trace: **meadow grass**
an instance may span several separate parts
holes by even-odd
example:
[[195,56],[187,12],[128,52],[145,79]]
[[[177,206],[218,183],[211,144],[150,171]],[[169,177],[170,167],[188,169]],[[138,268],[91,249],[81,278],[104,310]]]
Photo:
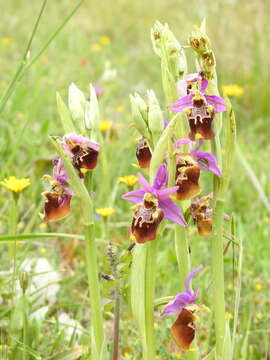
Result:
[[[18,233],[64,233],[79,234],[71,238],[30,238],[17,244],[17,264],[21,264],[27,258],[46,257],[62,275],[61,285],[56,302],[47,310],[40,332],[41,336],[26,350],[30,359],[40,358],[49,359],[61,350],[73,348],[76,343],[75,335],[66,340],[56,317],[63,311],[82,323],[84,329],[79,345],[88,345],[88,330],[89,314],[85,305],[88,301],[87,285],[85,277],[84,243],[80,237],[82,230],[79,201],[74,200],[73,215],[60,222],[45,225],[39,218],[43,202],[40,194],[43,190],[42,174],[51,172],[51,161],[56,154],[48,138],[49,135],[63,135],[55,101],[56,90],[65,98],[69,84],[73,81],[86,93],[89,82],[99,82],[106,89],[100,100],[102,119],[114,122],[113,131],[103,133],[105,147],[102,164],[97,168],[94,186],[97,193],[95,207],[113,207],[116,211],[105,225],[98,215],[96,221],[99,257],[102,272],[106,273],[109,267],[105,249],[109,240],[116,242],[120,252],[130,245],[127,234],[130,219],[129,206],[120,197],[126,190],[124,184],[117,184],[117,177],[129,174],[136,174],[137,170],[131,164],[136,162],[134,148],[136,141],[133,130],[129,128],[131,119],[128,94],[136,90],[142,94],[149,88],[154,89],[163,105],[167,105],[162,97],[159,62],[153,52],[150,40],[150,29],[156,19],[168,23],[182,44],[194,25],[206,16],[208,32],[216,53],[220,86],[233,83],[245,88],[242,97],[231,99],[236,115],[239,146],[257,176],[266,194],[270,195],[269,170],[270,133],[269,128],[270,108],[268,94],[270,53],[268,47],[270,36],[269,13],[270,7],[268,1],[259,0],[251,2],[228,0],[214,2],[171,0],[140,1],[129,2],[122,0],[111,2],[101,0],[97,3],[85,1],[79,11],[63,29],[47,50],[18,83],[1,116],[1,135],[0,140],[2,181],[6,176],[29,177],[32,184],[20,195],[18,204],[19,210]],[[242,285],[236,343],[236,359],[268,359],[270,348],[269,288],[270,214],[262,203],[237,156],[226,204],[226,213],[235,215],[243,245]],[[31,4],[13,0],[4,4],[0,29],[0,85],[3,92],[15,72],[28,40],[41,3],[37,1]],[[177,261],[173,249],[171,232],[166,230],[158,254],[158,267],[157,292],[159,296],[178,293]],[[48,2],[29,55],[31,59],[75,4],[64,0],[56,2]],[[136,329],[131,318],[128,296],[129,290],[127,285],[122,293],[126,302],[122,309],[122,320],[120,326],[120,351],[123,359],[141,359],[141,350]],[[1,238],[1,285],[0,326],[4,345],[11,316],[7,304],[11,295],[10,259],[8,255],[8,241]],[[232,317],[236,280],[236,267],[239,249],[231,246],[225,256],[227,317]],[[161,320],[157,312],[155,320],[158,359],[177,359],[178,350],[169,341],[169,320]],[[200,240],[192,227],[191,256],[195,264],[210,263],[210,241]],[[0,209],[1,235],[9,234],[11,194],[2,186],[0,190]],[[200,285],[202,297],[207,305],[211,278],[208,272],[204,284]],[[116,71],[116,77],[109,79],[102,78],[106,64]],[[112,330],[112,310],[108,304],[106,316],[109,338]],[[207,330],[211,315],[200,322],[199,328]],[[105,290],[102,295],[107,299],[112,295],[104,279]],[[203,337],[198,339],[206,353],[208,348]],[[101,37],[108,37],[110,44],[105,44]]]

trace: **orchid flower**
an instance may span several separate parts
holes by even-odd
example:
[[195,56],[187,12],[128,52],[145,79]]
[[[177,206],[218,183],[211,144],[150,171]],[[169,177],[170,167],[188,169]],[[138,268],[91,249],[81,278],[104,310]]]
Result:
[[[179,85],[183,92],[186,90],[187,95],[180,98],[169,106],[169,110],[176,112],[185,112],[187,116],[191,130],[188,137],[192,140],[195,140],[196,134],[200,134],[205,139],[210,139],[214,137],[214,133],[212,129],[212,122],[216,113],[220,112],[224,112],[226,108],[224,100],[220,97],[215,95],[209,95],[205,94],[208,84],[207,80],[203,78],[203,73],[199,73],[196,79],[196,74],[190,74],[186,76]],[[195,91],[192,85],[193,83],[196,85]],[[198,84],[200,84],[200,88],[198,88]]]
[[70,208],[71,198],[75,195],[68,185],[68,176],[64,168],[64,165],[61,159],[58,158],[54,160],[53,177],[45,175],[44,178],[49,180],[51,187],[50,191],[45,192],[42,194],[46,199],[44,207],[45,213],[43,216],[43,221],[47,222],[52,221],[56,221],[61,219],[70,214],[71,209]]
[[[205,140],[200,139],[198,147],[191,147],[196,143],[188,139],[184,138],[175,142],[174,145],[177,149],[176,166],[176,171],[175,184],[179,186],[176,194],[178,200],[187,200],[192,198],[200,193],[200,187],[199,182],[200,174],[200,170],[207,170],[212,172],[218,176],[222,176],[221,172],[218,166],[216,158],[211,153],[199,151],[199,150]],[[187,144],[189,148],[188,152],[184,152],[178,148],[183,146]]]
[[80,177],[83,178],[84,176],[80,169],[92,170],[96,167],[99,153],[100,145],[97,143],[81,135],[77,135],[76,133],[71,133],[64,136],[63,141],[63,148],[72,159],[73,166],[77,169]]
[[190,282],[194,275],[204,267],[201,265],[189,274],[186,279],[185,286],[185,291],[176,295],[176,297],[169,303],[165,306],[164,311],[161,315],[163,317],[167,316],[178,315],[177,319],[176,319],[171,328],[171,334],[173,338],[179,347],[184,350],[188,350],[195,336],[195,325],[194,323],[196,319],[194,315],[195,311],[199,310],[200,306],[195,304],[196,299],[198,294],[198,288],[194,292],[190,288]]
[[138,190],[131,191],[122,196],[123,199],[128,200],[135,204],[136,203],[133,221],[131,229],[132,233],[135,237],[137,242],[143,242],[153,240],[155,239],[157,227],[163,218],[168,219],[182,226],[186,226],[186,222],[181,211],[172,200],[169,196],[177,191],[178,185],[167,189],[166,187],[168,183],[168,176],[166,164],[161,164],[156,174],[153,186],[151,186],[141,174],[137,175],[139,181],[142,188]]

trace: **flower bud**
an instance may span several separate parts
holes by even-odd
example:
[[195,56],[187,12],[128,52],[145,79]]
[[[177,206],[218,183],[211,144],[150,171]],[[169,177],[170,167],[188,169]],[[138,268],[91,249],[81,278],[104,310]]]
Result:
[[68,104],[70,112],[72,117],[75,122],[82,122],[84,121],[84,117],[86,101],[85,97],[82,91],[73,83],[69,86],[68,100]]
[[151,39],[154,52],[160,57],[162,56],[161,43],[161,39],[164,26],[158,21],[156,21],[154,25],[151,29]]
[[151,138],[149,131],[147,121],[147,117],[145,120],[142,114],[143,113],[144,113],[146,117],[145,109],[146,111],[147,107],[143,100],[136,93],[135,96],[131,95],[130,96],[132,118],[135,124],[135,126],[138,131],[142,136],[148,140],[152,139]]
[[22,271],[24,272],[21,272],[19,276],[19,280],[20,286],[23,292],[24,293],[25,293],[28,287],[29,279],[28,273],[26,271]]
[[90,102],[87,102],[86,106],[85,107],[85,125],[86,129],[91,130],[91,138],[92,140],[96,140],[98,136],[100,125],[100,115],[98,102],[95,89],[93,85],[91,83],[90,85]]
[[209,39],[206,34],[204,30],[201,29],[203,28],[198,28],[196,25],[194,32],[193,30],[190,37],[189,38],[189,43],[193,50],[201,54],[206,51],[208,50],[208,45],[210,44]]
[[164,121],[162,112],[158,101],[153,90],[149,90],[147,93],[148,98],[149,102],[148,123],[150,131],[152,135],[154,143],[158,143],[157,142],[164,128]]
[[216,62],[214,54],[212,50],[205,52],[201,55],[200,61],[202,70],[206,75],[206,77],[210,78],[212,77],[211,74],[215,68],[216,64]]

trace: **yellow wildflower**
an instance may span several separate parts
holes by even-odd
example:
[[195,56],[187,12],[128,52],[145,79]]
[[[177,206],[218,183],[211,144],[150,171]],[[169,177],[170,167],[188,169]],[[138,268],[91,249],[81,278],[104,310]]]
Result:
[[2,181],[0,183],[1,184],[11,191],[15,193],[19,193],[24,190],[24,189],[30,185],[30,180],[27,178],[18,179],[14,176],[10,176],[9,178]]
[[100,37],[100,41],[103,45],[107,46],[110,45],[111,41],[109,37],[107,36],[102,36]]
[[156,322],[154,322],[154,328],[157,329],[158,327],[158,323]]
[[257,283],[255,286],[256,291],[261,291],[263,287],[262,286],[261,284]]
[[181,359],[182,357],[181,353],[177,353],[179,354],[176,354],[176,359]]
[[108,130],[112,127],[113,122],[109,120],[104,120],[100,122],[100,131],[103,132],[107,131]]
[[121,112],[125,111],[124,110],[124,106],[120,105],[119,104],[116,108],[116,111]]
[[1,38],[1,43],[3,46],[7,46],[11,44],[11,39],[6,37],[2,37],[4,38]]
[[115,213],[115,209],[111,208],[96,208],[96,213],[100,215],[105,218]]
[[260,320],[263,318],[263,314],[259,313],[257,313],[256,316],[257,319]]
[[93,52],[97,52],[101,51],[101,46],[97,43],[95,43],[91,45],[91,49]]
[[123,183],[127,185],[128,187],[132,187],[138,182],[138,178],[134,175],[125,175],[127,176],[119,177],[117,180],[118,183]]
[[232,96],[239,97],[243,95],[244,91],[244,89],[238,85],[236,84],[229,84],[231,85],[226,85],[222,86],[222,89],[225,95],[226,94],[228,96]]
[[45,247],[44,249],[43,247],[39,249],[40,254],[42,255],[46,254],[47,251]]
[[227,320],[228,319],[229,320],[233,318],[233,316],[230,312],[226,312],[225,316]]

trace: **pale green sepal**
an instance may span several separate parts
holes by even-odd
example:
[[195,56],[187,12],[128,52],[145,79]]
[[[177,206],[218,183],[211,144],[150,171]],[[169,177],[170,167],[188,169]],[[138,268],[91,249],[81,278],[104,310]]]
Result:
[[139,107],[138,101],[140,101],[138,96],[135,93],[134,97],[133,95],[130,95],[132,119],[134,123],[135,127],[140,134],[147,140],[151,143],[152,141],[150,132],[148,127],[147,122],[143,117]]
[[162,112],[158,101],[153,90],[149,90],[147,93],[148,98],[149,102],[148,121],[149,128],[152,135],[153,141],[154,146],[155,146],[162,133],[164,129],[164,123],[163,114]]
[[85,114],[86,100],[84,95],[82,91],[73,83],[69,86],[68,99],[68,106],[73,120],[76,124],[81,130],[83,133],[84,127],[84,120]]
[[74,124],[70,115],[70,113],[66,105],[58,92],[56,92],[56,96],[57,106],[60,117],[60,118],[64,131],[66,134],[76,132],[76,128]]
[[150,167],[150,178],[152,182],[154,178],[158,168],[160,164],[164,161],[168,147],[168,141],[170,141],[174,131],[177,118],[177,113],[172,119],[165,130],[163,132],[157,144],[153,153],[152,152],[152,157]]
[[88,112],[87,117],[84,119],[87,120],[87,124],[85,121],[85,125],[87,129],[92,129],[91,136],[92,140],[96,141],[99,137],[100,121],[100,114],[98,102],[95,89],[91,83],[89,87],[90,89],[90,109],[88,105]]

